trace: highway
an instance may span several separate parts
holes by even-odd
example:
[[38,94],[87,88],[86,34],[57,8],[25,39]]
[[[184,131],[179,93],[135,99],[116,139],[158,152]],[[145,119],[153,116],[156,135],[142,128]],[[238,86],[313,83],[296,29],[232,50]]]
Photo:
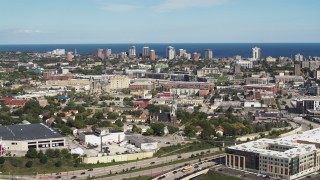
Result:
[[[197,151],[181,154],[181,159],[180,157],[179,159],[177,155],[165,156],[167,157],[154,158],[142,160],[136,162],[132,162],[119,165],[109,166],[98,168],[93,169],[93,171],[84,170],[80,170],[67,172],[61,172],[60,177],[61,175],[61,179],[69,179],[73,176],[77,176],[78,179],[86,179],[88,176],[90,174],[96,177],[107,175],[108,175],[111,170],[112,174],[119,173],[123,172],[123,170],[126,170],[143,168],[157,165],[174,161],[182,159],[188,159],[192,154],[196,155],[195,154],[208,151],[208,148],[207,150],[203,150]],[[173,168],[185,164],[183,163],[179,163],[179,164],[163,167],[157,168],[156,167],[155,172],[159,172],[169,170]],[[57,175],[47,174],[41,174],[36,177],[39,179],[56,179]],[[153,173],[150,170],[146,171],[138,172],[134,173],[124,174],[127,178],[129,174],[132,174],[132,178],[135,175],[139,176],[139,173],[144,173],[148,172],[150,176],[151,173]],[[214,148],[210,149],[210,153],[219,151],[219,148]],[[34,179],[34,177],[26,177],[22,179]],[[109,178],[111,179],[115,179],[113,178],[117,176],[113,176]],[[80,175],[82,174],[81,173],[85,172],[85,174]],[[123,175],[118,175],[121,176]],[[102,178],[105,179],[107,178]]]

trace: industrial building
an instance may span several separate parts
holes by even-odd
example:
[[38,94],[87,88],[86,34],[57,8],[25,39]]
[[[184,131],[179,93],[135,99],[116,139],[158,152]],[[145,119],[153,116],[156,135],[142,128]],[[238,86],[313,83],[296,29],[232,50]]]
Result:
[[0,126],[0,138],[1,148],[0,152],[4,152],[23,151],[28,151],[29,148],[35,148],[36,150],[52,148],[65,148],[66,144],[65,139],[62,135],[45,125],[41,123],[39,124],[23,124],[4,126]]
[[307,131],[300,134],[296,134],[282,138],[276,139],[265,139],[265,138],[255,141],[249,142],[226,148],[226,160],[225,165],[228,167],[248,171],[254,172],[259,174],[268,175],[276,178],[287,179],[287,180],[296,179],[317,171],[320,169],[320,128]]

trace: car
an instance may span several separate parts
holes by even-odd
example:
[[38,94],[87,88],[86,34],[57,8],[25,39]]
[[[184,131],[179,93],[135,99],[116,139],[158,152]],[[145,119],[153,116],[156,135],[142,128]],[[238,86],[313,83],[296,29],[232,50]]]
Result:
[[177,158],[182,158],[182,156],[180,155],[178,155]]
[[88,171],[93,171],[93,168],[89,168],[91,169],[88,169]]
[[87,174],[85,172],[81,172],[80,176],[81,175]]
[[305,177],[307,178],[311,178],[311,176],[309,175],[307,176]]
[[201,168],[200,166],[197,170],[199,171],[203,169]]
[[176,171],[173,171],[173,174],[175,174],[179,171],[174,170]]
[[77,176],[72,176],[71,179],[77,179]]
[[165,142],[165,144],[172,144],[169,142]]
[[198,168],[199,166],[200,165],[195,165],[194,168]]
[[60,176],[56,176],[55,180],[56,179],[60,179],[62,177]]
[[150,164],[155,164],[155,162],[151,162]]
[[136,168],[137,167],[131,167],[130,169],[132,170]]

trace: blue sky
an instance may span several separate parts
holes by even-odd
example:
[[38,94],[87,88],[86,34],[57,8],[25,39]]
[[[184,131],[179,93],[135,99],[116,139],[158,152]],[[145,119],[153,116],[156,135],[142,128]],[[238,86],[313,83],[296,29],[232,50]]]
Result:
[[160,43],[165,42],[180,43],[189,42],[200,43],[277,42],[320,42],[320,0],[0,0],[0,44],[79,43]]

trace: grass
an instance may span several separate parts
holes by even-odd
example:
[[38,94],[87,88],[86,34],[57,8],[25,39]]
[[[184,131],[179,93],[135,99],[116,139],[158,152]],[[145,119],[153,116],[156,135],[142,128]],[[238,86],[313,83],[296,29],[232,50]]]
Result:
[[137,176],[139,177],[135,177],[126,179],[127,180],[150,180],[153,178],[150,176]]
[[207,174],[204,174],[199,176],[193,179],[196,180],[241,180],[241,178],[225,175],[226,174],[219,173],[215,171],[209,170]]
[[200,155],[202,154],[200,154],[197,156],[192,157],[175,161],[170,162],[166,163],[160,164],[155,165],[143,168],[130,170],[121,172],[121,173],[110,174],[105,176],[100,176],[96,178],[99,178],[114,176],[120,174],[125,174],[135,172],[146,170],[157,168],[180,163],[187,162],[194,160],[203,158],[208,157],[214,155],[222,154],[225,152],[216,152],[214,153]]
[[210,144],[205,142],[192,142],[194,143],[190,143],[183,145],[174,145],[160,148],[154,155],[156,157],[163,156],[167,156],[179,154],[195,151],[204,150],[209,149],[214,147]]
[[[0,165],[0,171],[4,174],[28,175],[34,175],[35,173],[42,174],[51,173],[64,172],[85,169],[103,167],[121,164],[128,163],[126,162],[103,163],[99,164],[79,164],[78,167],[74,167],[74,160],[72,159],[60,158],[50,158],[46,164],[41,164],[37,158],[35,159],[31,159],[24,157],[6,157],[5,159],[5,163],[2,165]],[[32,161],[33,163],[32,167],[28,169],[25,165],[28,161]],[[56,167],[55,164],[58,160],[62,162],[61,167]],[[130,162],[136,162],[134,161],[127,161]]]

